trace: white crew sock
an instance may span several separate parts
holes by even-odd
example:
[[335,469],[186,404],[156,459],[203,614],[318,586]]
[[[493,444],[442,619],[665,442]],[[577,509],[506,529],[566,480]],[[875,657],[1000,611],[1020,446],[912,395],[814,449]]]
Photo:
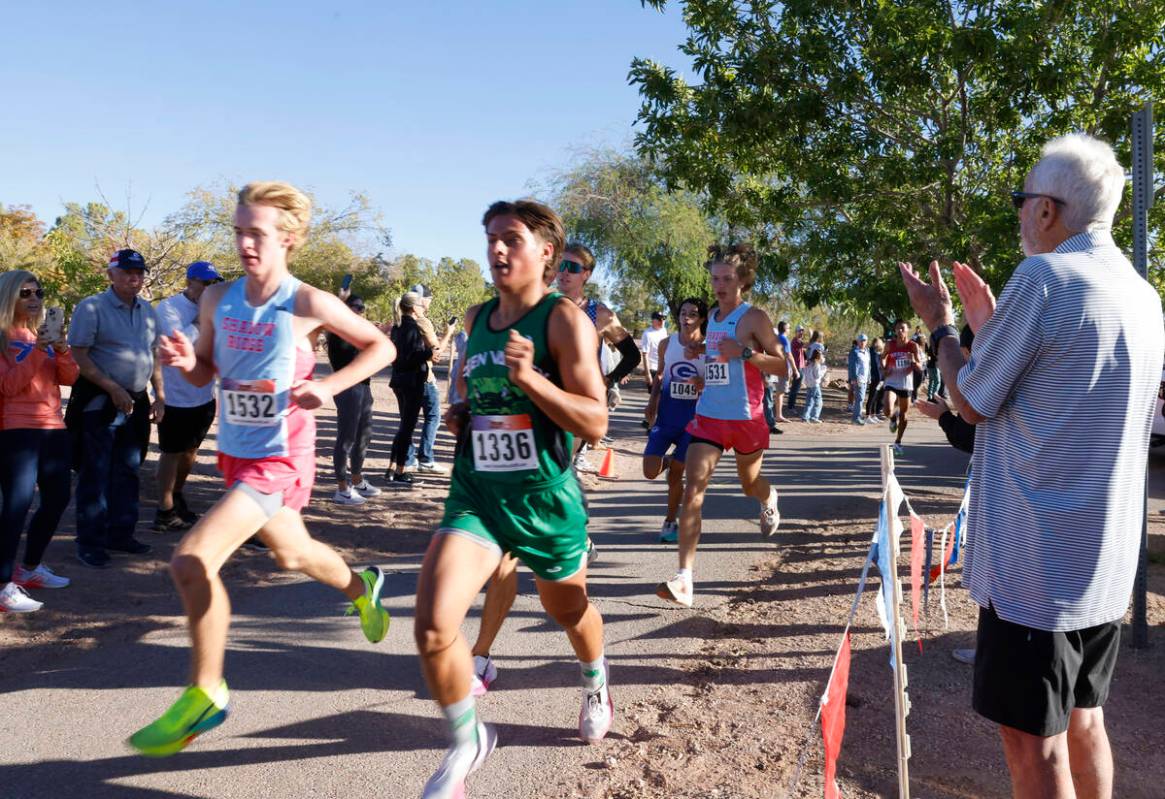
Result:
[[595,661],[587,662],[580,661],[580,669],[584,688],[590,692],[598,691],[604,687],[606,683],[606,674],[605,659],[602,654]]
[[477,736],[477,717],[474,697],[471,695],[455,703],[441,708],[449,725],[450,735],[454,746],[458,746],[476,742]]
[[679,568],[678,575],[690,586],[694,584],[693,577],[693,570],[690,568]]

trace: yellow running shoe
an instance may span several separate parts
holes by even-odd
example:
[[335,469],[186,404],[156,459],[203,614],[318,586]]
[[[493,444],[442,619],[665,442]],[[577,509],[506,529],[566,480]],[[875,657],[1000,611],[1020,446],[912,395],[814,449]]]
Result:
[[160,718],[133,734],[128,740],[129,745],[145,756],[160,757],[171,755],[180,751],[201,734],[221,724],[229,713],[229,691],[223,679],[213,698],[198,686],[188,686],[179,698]]
[[358,612],[364,636],[372,643],[378,643],[386,636],[390,623],[390,614],[381,605],[380,594],[386,577],[378,566],[370,566],[359,575],[366,586],[364,595],[355,599],[347,612],[347,616]]

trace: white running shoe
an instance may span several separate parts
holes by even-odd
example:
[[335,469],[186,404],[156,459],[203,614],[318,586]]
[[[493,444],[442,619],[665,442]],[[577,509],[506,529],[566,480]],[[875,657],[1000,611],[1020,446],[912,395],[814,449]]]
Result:
[[584,452],[580,452],[574,459],[574,466],[577,472],[582,473],[598,474],[598,468],[587,459]]
[[64,588],[70,585],[70,579],[56,574],[46,565],[42,563],[34,569],[28,570],[21,565],[16,566],[12,582],[25,589],[57,589]]
[[490,656],[483,657],[474,655],[473,660],[474,671],[471,681],[471,696],[478,697],[485,695],[488,691],[490,686],[497,678],[497,669]]
[[381,489],[371,484],[365,479],[358,483],[350,487],[362,497],[367,498],[375,497],[382,493]]
[[465,799],[465,780],[481,766],[497,744],[497,736],[494,728],[479,721],[477,725],[477,740],[471,743],[454,746],[448,749],[440,765],[427,782],[422,795],[422,799]]
[[603,686],[596,691],[583,690],[582,702],[580,710],[579,723],[580,738],[587,743],[594,744],[602,740],[610,729],[613,721],[613,703],[611,699],[608,685],[605,681]]
[[0,591],[0,612],[27,613],[39,610],[44,604],[31,598],[23,588],[12,582],[8,582]]
[[417,471],[433,474],[447,475],[449,471],[446,467],[434,461],[430,462],[418,462]]
[[672,579],[662,583],[656,588],[656,595],[663,599],[688,607],[692,607],[694,599],[693,587],[689,581],[685,580],[681,574],[677,573]]
[[964,664],[973,666],[975,662],[976,648],[956,648],[951,651],[952,657],[957,661]]
[[336,490],[333,496],[333,502],[342,505],[357,506],[365,504],[365,498],[358,493],[354,493],[351,489],[344,491]]
[[769,538],[777,532],[781,518],[776,498],[774,493],[771,504],[766,504],[762,506],[760,517],[760,530],[763,537]]

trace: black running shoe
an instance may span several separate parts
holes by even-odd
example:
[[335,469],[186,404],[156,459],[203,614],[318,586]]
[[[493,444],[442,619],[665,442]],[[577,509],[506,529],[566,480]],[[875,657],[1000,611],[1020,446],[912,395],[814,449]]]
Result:
[[419,485],[419,481],[414,478],[412,474],[406,473],[397,474],[393,473],[388,483],[388,487],[395,489],[411,489]]
[[174,510],[181,519],[189,525],[193,525],[199,518],[199,514],[193,512],[189,508],[183,495],[179,491],[173,495],[174,503]]
[[191,526],[179,515],[176,505],[174,508],[164,510],[160,508],[157,510],[153,526],[154,531],[160,533],[185,530]]
[[124,540],[107,544],[105,549],[109,550],[134,555],[140,555],[149,553],[152,549],[152,546],[143,542],[139,541],[131,536]]

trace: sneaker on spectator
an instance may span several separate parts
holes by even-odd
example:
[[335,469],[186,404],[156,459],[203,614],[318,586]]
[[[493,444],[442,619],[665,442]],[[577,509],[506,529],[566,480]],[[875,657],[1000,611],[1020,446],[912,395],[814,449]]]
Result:
[[133,555],[141,555],[149,553],[152,549],[151,545],[141,542],[131,536],[126,539],[115,543],[108,543],[105,549]]
[[191,524],[185,521],[178,512],[176,502],[175,507],[168,509],[157,508],[153,527],[154,531],[161,533],[173,531],[182,531],[190,528]]
[[449,470],[444,466],[434,461],[427,462],[419,462],[417,467],[418,471],[427,473],[445,475],[449,473]]
[[199,519],[199,515],[190,510],[182,493],[176,491],[173,495],[174,509],[182,520],[191,526]]
[[342,505],[357,506],[365,504],[366,500],[361,494],[352,490],[352,487],[342,491],[338,489],[335,491],[332,499],[334,503]]
[[365,498],[369,498],[377,496],[382,493],[380,489],[368,482],[366,478],[359,483],[350,487],[360,495]]
[[8,582],[0,590],[0,612],[27,613],[39,610],[44,604],[31,598],[22,587],[13,582]]
[[30,570],[20,565],[16,566],[12,582],[23,588],[30,589],[55,589],[64,588],[70,585],[70,579],[56,574],[46,565],[42,563],[35,568]]
[[412,475],[406,472],[399,474],[392,474],[388,487],[394,489],[405,490],[414,488],[420,484]]
[[110,568],[111,559],[107,552],[102,549],[90,548],[80,548],[77,554],[78,560],[88,567],[98,569]]

